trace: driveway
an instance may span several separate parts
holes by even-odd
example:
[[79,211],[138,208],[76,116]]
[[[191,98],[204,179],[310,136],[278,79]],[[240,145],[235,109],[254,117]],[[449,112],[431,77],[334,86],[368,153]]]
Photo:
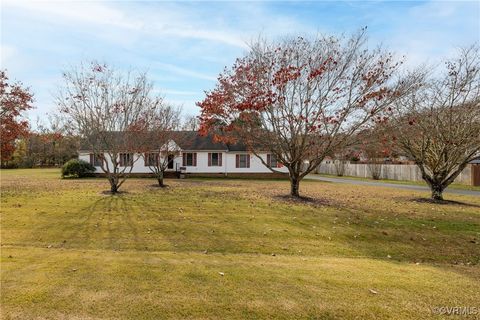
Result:
[[[382,182],[357,180],[351,179],[332,177],[328,177],[322,176],[315,174],[306,175],[306,179],[318,180],[322,181],[338,183],[346,183],[355,185],[376,186],[388,187],[402,189],[431,192],[429,188],[425,186],[415,185],[402,184],[398,184]],[[466,190],[448,188],[443,192],[447,193],[464,195],[475,196],[480,196],[480,191]]]

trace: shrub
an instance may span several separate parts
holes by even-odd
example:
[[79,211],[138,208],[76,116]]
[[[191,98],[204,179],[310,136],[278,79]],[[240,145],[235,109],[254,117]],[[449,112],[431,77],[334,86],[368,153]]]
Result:
[[85,177],[90,175],[95,171],[95,167],[90,164],[91,163],[81,160],[76,159],[72,159],[68,161],[62,166],[62,172],[61,170],[62,177],[75,177],[80,178]]

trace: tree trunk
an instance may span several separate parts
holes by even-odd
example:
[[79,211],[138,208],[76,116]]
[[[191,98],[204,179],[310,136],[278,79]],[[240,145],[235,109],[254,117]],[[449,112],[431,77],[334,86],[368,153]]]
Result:
[[165,186],[163,181],[163,177],[158,177],[157,179],[159,186],[159,187],[163,187]]
[[163,172],[161,172],[157,175],[157,179],[159,186],[160,187],[165,187],[164,182],[164,176]]
[[111,188],[110,190],[112,194],[114,194],[118,192],[118,183],[117,179],[113,178],[109,178],[109,183],[110,181]]
[[444,200],[443,197],[443,192],[444,188],[442,185],[438,184],[434,184],[431,186],[432,194],[432,199],[437,200]]
[[334,163],[335,168],[336,172],[336,175],[341,177],[342,176],[344,175],[346,167],[346,161],[342,159],[338,160],[335,160]]
[[290,180],[291,184],[291,188],[290,195],[296,197],[300,197],[299,192],[299,187],[300,179],[297,177],[291,177]]

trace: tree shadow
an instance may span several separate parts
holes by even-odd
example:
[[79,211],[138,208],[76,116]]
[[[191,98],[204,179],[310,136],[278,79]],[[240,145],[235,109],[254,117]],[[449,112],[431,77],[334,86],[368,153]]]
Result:
[[[143,244],[139,236],[138,228],[132,220],[131,215],[134,209],[130,203],[128,198],[127,198],[124,193],[111,196],[99,198],[91,204],[74,213],[83,218],[73,226],[69,225],[64,230],[65,238],[69,244],[75,243],[80,247],[90,247],[94,241],[108,241],[107,247],[114,250],[121,250],[121,243],[119,243],[119,232],[124,232],[128,230],[124,236],[129,236],[135,248],[141,248]],[[105,239],[105,233],[108,235]],[[97,242],[94,247],[98,246]]]
[[113,192],[109,190],[105,190],[100,192],[101,195],[112,196],[120,196],[125,194],[129,194],[129,192],[127,191],[121,191]]
[[165,184],[162,186],[161,186],[158,184],[151,184],[153,185],[148,185],[148,187],[153,188],[164,189],[168,189],[172,188],[170,186]]
[[466,207],[469,207],[480,208],[480,205],[462,202],[461,201],[449,200],[439,200],[428,198],[411,198],[407,200],[418,203],[445,205],[468,206]]
[[323,206],[331,206],[334,204],[332,200],[323,198],[316,198],[312,197],[304,196],[297,197],[285,194],[277,194],[279,195],[274,195],[271,197],[275,200],[277,200],[291,204],[298,204],[311,205],[316,207]]

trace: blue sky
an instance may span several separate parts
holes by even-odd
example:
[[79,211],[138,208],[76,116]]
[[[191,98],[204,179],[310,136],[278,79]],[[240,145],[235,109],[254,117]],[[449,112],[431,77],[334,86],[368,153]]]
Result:
[[312,36],[319,32],[336,34],[353,32],[364,26],[368,26],[371,46],[381,43],[401,55],[407,55],[407,66],[412,67],[423,62],[434,63],[453,54],[457,48],[480,40],[480,1],[461,2],[407,1],[376,1],[260,2],[174,2],[146,1],[142,2],[124,1],[39,1],[1,0],[1,69],[7,69],[10,77],[21,81],[35,93],[37,107],[28,115],[33,120],[55,110],[52,96],[60,83],[62,70],[81,61],[94,59],[107,62],[121,69],[134,69],[147,70],[157,89],[168,101],[183,106],[184,113],[194,115],[199,113],[195,103],[203,98],[205,90],[213,88],[218,74],[246,51],[248,42],[260,35],[272,39],[295,35]]

